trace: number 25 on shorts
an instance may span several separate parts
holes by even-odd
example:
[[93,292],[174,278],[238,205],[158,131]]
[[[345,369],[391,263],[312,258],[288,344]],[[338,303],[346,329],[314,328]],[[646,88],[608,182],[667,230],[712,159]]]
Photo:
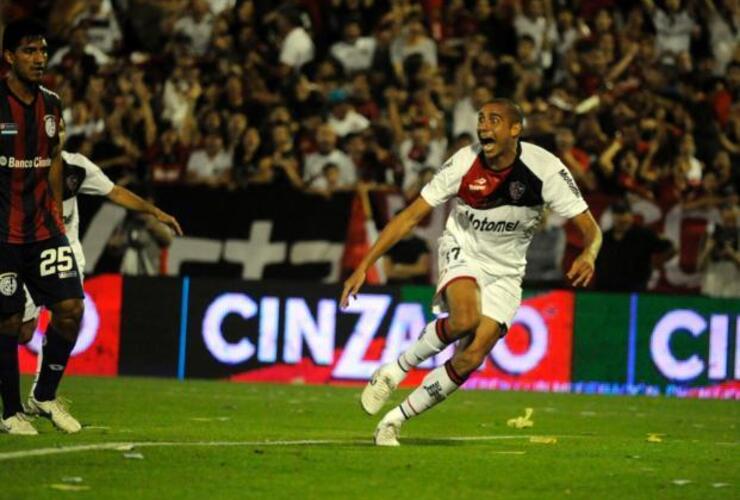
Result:
[[71,271],[74,267],[74,261],[72,255],[72,249],[68,245],[56,248],[50,248],[45,250],[41,253],[40,274],[42,277]]

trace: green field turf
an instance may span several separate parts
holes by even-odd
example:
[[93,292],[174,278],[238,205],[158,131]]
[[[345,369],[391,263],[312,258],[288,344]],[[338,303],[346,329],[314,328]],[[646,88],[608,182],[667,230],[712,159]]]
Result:
[[[114,379],[71,377],[64,381],[63,392],[73,400],[72,410],[87,428],[73,437],[57,432],[47,420],[35,420],[40,436],[23,438],[0,435],[0,498],[16,499],[39,498],[187,498],[213,500],[224,498],[509,498],[740,498],[740,405],[737,401],[706,401],[659,398],[463,391],[430,412],[409,422],[403,430],[402,447],[393,449],[371,447],[371,437],[377,418],[364,415],[358,404],[359,388],[288,386],[122,378]],[[71,447],[104,443],[141,443],[130,449],[102,449],[20,457],[12,452]],[[523,414],[525,406],[534,408],[534,427],[520,430],[507,427],[507,419]],[[556,436],[554,445],[529,441],[532,436]],[[312,444],[268,444],[274,441],[331,440]],[[442,439],[450,437],[487,437],[479,441]],[[657,433],[662,442],[647,442],[648,433]],[[78,491],[58,491],[58,484]]]

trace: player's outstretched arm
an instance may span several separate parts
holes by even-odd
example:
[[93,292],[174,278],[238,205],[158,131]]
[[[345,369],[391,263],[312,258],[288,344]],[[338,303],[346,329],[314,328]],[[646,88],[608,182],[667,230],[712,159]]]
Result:
[[416,226],[424,217],[430,213],[433,207],[426,202],[422,197],[418,197],[414,202],[396,216],[387,224],[370,250],[350,277],[345,282],[340,302],[341,308],[346,308],[349,303],[349,297],[356,295],[365,280],[367,270],[386,252],[396,244],[399,240]]
[[179,236],[184,235],[177,220],[172,216],[164,212],[153,204],[143,199],[134,193],[123,187],[116,185],[108,195],[108,199],[114,203],[130,210],[150,214],[158,220],[171,228]]
[[571,219],[578,228],[584,239],[585,246],[580,255],[576,258],[566,276],[571,282],[574,287],[580,286],[587,287],[593,277],[595,269],[595,262],[601,247],[602,239],[601,230],[588,209],[580,214]]

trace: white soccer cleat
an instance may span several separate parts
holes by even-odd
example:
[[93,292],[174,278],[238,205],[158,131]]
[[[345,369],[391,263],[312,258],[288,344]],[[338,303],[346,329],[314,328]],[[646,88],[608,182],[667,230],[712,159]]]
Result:
[[398,439],[400,432],[401,422],[383,419],[376,427],[374,435],[374,444],[377,446],[382,446],[395,447],[400,446]]
[[32,394],[27,401],[28,413],[34,415],[39,415],[50,419],[57,428],[67,433],[77,433],[82,429],[81,425],[68,411],[65,403],[58,398],[50,401],[38,401]]
[[389,399],[392,392],[396,389],[397,385],[388,374],[384,372],[385,364],[374,372],[370,380],[364,389],[361,396],[361,406],[369,415],[376,415]]
[[31,423],[29,418],[23,412],[19,412],[5,419],[0,419],[0,431],[13,435],[24,435],[28,436],[33,435],[38,435],[38,433]]

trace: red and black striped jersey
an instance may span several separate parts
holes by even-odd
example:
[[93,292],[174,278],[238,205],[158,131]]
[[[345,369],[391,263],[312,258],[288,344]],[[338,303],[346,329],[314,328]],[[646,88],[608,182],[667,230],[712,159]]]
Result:
[[52,194],[49,178],[52,154],[59,142],[59,128],[61,117],[61,102],[59,96],[39,85],[32,101],[29,105],[18,98],[9,88],[5,78],[0,83],[0,242],[17,244],[39,241],[64,234],[64,227]]

